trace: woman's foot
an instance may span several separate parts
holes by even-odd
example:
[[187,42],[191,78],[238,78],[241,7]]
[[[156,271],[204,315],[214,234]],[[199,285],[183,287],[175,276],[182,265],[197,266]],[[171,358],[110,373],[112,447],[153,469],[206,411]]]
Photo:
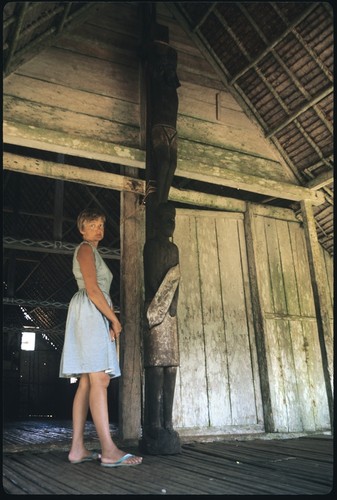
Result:
[[97,460],[101,458],[100,454],[96,452],[92,452],[88,450],[85,449],[80,451],[75,452],[71,450],[68,455],[68,460],[73,464],[78,464],[84,462]]
[[118,449],[118,451],[111,455],[103,458],[103,455],[101,458],[101,465],[107,467],[130,466],[138,465],[142,463],[143,458],[138,456],[127,453],[126,454],[122,451]]

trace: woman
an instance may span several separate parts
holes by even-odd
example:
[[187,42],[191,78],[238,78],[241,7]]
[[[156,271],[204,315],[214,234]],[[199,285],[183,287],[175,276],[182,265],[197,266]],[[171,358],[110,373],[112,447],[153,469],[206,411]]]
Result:
[[81,212],[77,220],[78,228],[84,240],[75,250],[73,260],[73,271],[79,289],[70,301],[66,325],[65,338],[60,367],[60,377],[79,377],[79,384],[73,401],[73,432],[72,443],[68,458],[71,463],[75,464],[97,459],[99,455],[90,453],[84,446],[84,429],[89,407],[101,446],[101,466],[109,467],[139,465],[143,459],[130,454],[124,454],[113,442],[110,432],[107,399],[107,389],[111,378],[121,376],[117,357],[115,340],[119,337],[122,327],[114,311],[109,292],[112,279],[112,274],[97,250],[98,245],[104,236],[105,215],[99,211],[87,209]]

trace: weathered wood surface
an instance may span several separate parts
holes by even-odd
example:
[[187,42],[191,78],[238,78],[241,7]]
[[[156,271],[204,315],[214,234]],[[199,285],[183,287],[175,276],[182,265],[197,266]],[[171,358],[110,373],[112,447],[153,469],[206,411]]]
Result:
[[[83,168],[65,164],[61,165],[57,163],[5,152],[3,156],[3,168],[29,175],[34,175],[84,184],[89,185],[98,186],[124,192],[130,192],[135,194],[139,194],[145,197],[145,181],[140,179],[112,173]],[[243,201],[194,191],[178,189],[171,187],[168,199],[179,202],[230,211],[243,212],[247,204]]]
[[[99,157],[108,161],[144,169],[144,153],[141,141],[139,80],[140,76],[140,18],[136,6],[121,2],[117,3],[99,3],[93,16],[70,34],[66,34],[53,45],[22,66],[4,81],[4,97],[3,114],[11,132],[7,128],[4,135],[5,141],[18,144],[88,157]],[[189,170],[189,164],[200,165],[204,174],[211,179],[215,174],[212,168],[216,166],[223,170],[222,177],[226,179],[233,171],[238,174],[284,182],[296,185],[297,181],[277,153],[264,138],[256,125],[243,113],[238,104],[228,92],[211,67],[165,7],[161,4],[157,22],[170,26],[170,42],[178,52],[178,73],[182,84],[179,90],[180,104],[177,129],[180,142],[177,174]],[[253,178],[242,177],[242,185],[250,184],[250,190],[260,186]],[[274,196],[275,192],[268,191],[266,196]]]
[[[316,317],[303,229],[294,215],[283,209],[271,209],[254,205],[251,226],[256,254],[249,253],[249,259],[256,259],[256,280],[252,293],[259,294],[262,329],[255,334],[252,320],[251,277],[248,272],[246,237],[241,214],[226,214],[206,211],[178,210],[174,239],[180,250],[182,275],[178,310],[179,342],[181,361],[178,372],[174,411],[175,425],[185,435],[212,432],[255,432],[262,428],[282,432],[310,432],[330,429],[329,411],[320,355]],[[331,263],[327,259],[327,275],[329,269],[330,291],[332,286]],[[261,387],[260,376],[265,379]],[[265,415],[262,410],[264,401]]]
[[333,419],[333,379],[334,373],[333,360],[333,331],[331,328],[330,303],[327,292],[328,291],[326,270],[323,264],[322,255],[318,239],[312,205],[306,200],[301,201],[301,210],[303,218],[305,238],[308,250],[308,257],[311,280],[318,323],[318,332],[320,344],[324,376],[327,389],[331,415],[331,419]]
[[[6,495],[87,495],[97,494],[122,495],[185,495],[328,495],[333,490],[333,442],[331,436],[325,435],[287,439],[240,439],[212,442],[184,442],[182,454],[169,456],[145,456],[142,466],[124,468],[106,469],[93,462],[74,466],[68,463],[67,456],[71,431],[71,422],[49,422],[43,424],[39,422],[21,422],[11,424],[4,433],[3,476],[3,489]],[[91,423],[87,429],[86,437],[89,449],[100,449]],[[136,448],[126,447],[119,443],[122,449],[137,453]]]
[[[121,204],[121,309],[122,313],[121,320],[124,334],[120,340],[120,362],[123,375],[119,383],[120,418],[121,422],[120,431],[123,439],[128,439],[140,436],[141,432],[140,428],[142,400],[142,363],[139,354],[141,350],[141,330],[143,311],[143,265],[142,250],[145,240],[145,207],[139,204],[139,197],[133,193],[123,193]],[[131,169],[127,169],[126,174],[136,175]]]
[[329,409],[318,340],[317,324],[303,229],[298,222],[285,221],[257,215],[254,218],[254,234],[255,244],[258,249],[257,266],[261,305],[264,324],[265,343],[272,410],[275,431],[286,432],[321,430],[330,428]]
[[254,333],[251,320],[250,299],[242,214],[233,214],[205,211],[177,210],[176,225],[174,240],[179,249],[182,272],[178,308],[178,319],[180,362],[177,380],[174,411],[175,427],[183,432],[214,432],[226,428],[227,432],[261,431],[263,427],[259,377],[256,361]]
[[[79,136],[75,134],[65,135],[58,131],[53,131],[38,127],[4,121],[4,134],[5,142],[12,144],[58,152],[65,154],[82,156],[119,164],[144,168],[144,153],[134,148],[109,142]],[[239,189],[246,189],[249,183],[249,191],[283,199],[296,200],[309,199],[313,205],[320,205],[325,196],[321,193],[299,186],[263,178],[259,176],[242,173],[228,168],[209,165],[203,161],[199,162],[193,160],[191,151],[190,159],[182,157],[178,160],[177,174],[184,177]],[[193,146],[196,151],[199,146]],[[85,150],[89,147],[90,153]]]

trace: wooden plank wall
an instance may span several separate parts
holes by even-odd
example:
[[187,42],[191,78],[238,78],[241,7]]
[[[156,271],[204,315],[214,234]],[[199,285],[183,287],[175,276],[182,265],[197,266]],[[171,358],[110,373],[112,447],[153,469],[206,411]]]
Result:
[[[262,401],[266,394],[261,394],[259,368],[264,359],[258,359],[252,314],[251,289],[248,267],[243,215],[235,213],[184,210],[178,209],[174,239],[180,250],[181,280],[178,313],[180,360],[174,406],[174,421],[181,434],[204,434],[257,432],[264,428]],[[254,243],[258,251],[258,281],[265,339],[267,370],[271,401],[271,409],[275,432],[312,432],[330,429],[329,411],[323,374],[315,311],[303,230],[291,210],[275,209],[256,205],[254,217]],[[330,299],[332,321],[332,259],[325,251],[323,255],[326,269],[326,289]]]
[[272,217],[256,212],[254,219],[254,231],[255,245],[258,250],[257,274],[264,327],[268,375],[275,432],[316,431],[330,428],[328,405],[323,373],[314,303],[304,235],[299,223],[290,216],[290,220]]
[[262,431],[263,422],[259,379],[252,317],[246,253],[242,214],[218,212],[184,210],[178,209],[174,240],[180,250],[181,280],[178,311],[180,366],[178,374],[174,412],[175,424],[181,433],[189,432],[205,434],[221,432],[233,433]]
[[[139,32],[140,26],[136,7],[126,2],[117,3],[98,3],[94,14],[88,21],[60,39],[53,45],[22,66],[4,81],[4,116],[14,128],[13,133],[21,137],[23,144],[30,145],[30,141],[37,147],[93,158],[97,157],[108,160],[115,156],[126,157],[122,163],[132,166],[134,158],[130,152],[139,148],[140,112],[139,105]],[[113,150],[113,145],[119,145],[119,155]]]
[[177,126],[179,141],[179,155],[177,173],[181,168],[193,171],[196,165],[201,164],[206,172],[208,166],[215,166],[219,168],[227,168],[236,172],[251,174],[275,180],[292,182],[298,184],[296,180],[279,156],[277,151],[266,141],[258,127],[246,116],[237,102],[224,86],[212,67],[172,16],[165,2],[157,2],[157,18],[159,23],[169,27],[170,43],[177,51],[178,57],[178,66],[177,71],[181,86],[178,90],[179,100],[179,112]]
[[[61,38],[53,45],[23,65],[4,81],[4,140],[18,144],[108,161],[145,169],[145,153],[141,137],[142,133],[140,101],[140,42],[141,22],[139,8],[136,4],[127,2],[107,3],[99,2],[96,8],[96,12],[83,24]],[[279,181],[298,183],[276,151],[266,141],[257,126],[251,122],[217,76],[212,68],[172,16],[165,2],[157,2],[157,22],[169,27],[171,45],[178,51],[178,75],[182,85],[179,89],[179,110],[177,127],[179,140],[179,155],[177,173],[188,173],[203,181],[208,168],[228,169],[237,173],[248,174]]]

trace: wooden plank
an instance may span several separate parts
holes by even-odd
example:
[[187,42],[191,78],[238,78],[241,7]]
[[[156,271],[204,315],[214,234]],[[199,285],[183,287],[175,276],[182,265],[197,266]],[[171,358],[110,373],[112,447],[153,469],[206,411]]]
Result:
[[277,232],[276,221],[272,219],[268,219],[264,221],[265,234],[267,246],[268,261],[270,276],[272,298],[273,312],[278,313],[287,313],[287,309],[284,286],[283,279],[281,258],[280,257],[280,243],[278,239]]
[[[248,203],[244,221],[244,225],[246,238],[247,258],[251,291],[252,309],[254,321],[257,357],[259,370],[259,375],[261,386],[261,395],[263,414],[263,419],[266,431],[274,431],[275,426],[272,409],[272,403],[269,382],[269,372],[270,368],[267,361],[267,348],[264,315],[264,308],[268,307],[265,301],[270,300],[269,285],[269,278],[261,280],[259,274],[261,266],[266,266],[267,261],[266,254],[266,245],[264,235],[264,227],[261,218],[254,215],[252,203]],[[268,266],[261,270],[266,274]],[[269,288],[262,288],[267,283]]]
[[126,2],[101,2],[97,4],[92,16],[86,20],[86,24],[95,26],[96,33],[98,29],[104,29],[113,33],[122,34],[126,34],[134,37],[139,47],[139,37],[140,21],[139,10],[133,5]]
[[290,237],[289,232],[289,224],[285,221],[277,220],[276,223],[277,236],[280,243],[280,255],[282,271],[282,275],[284,287],[287,313],[290,315],[299,315],[300,313],[299,301],[297,284]]
[[300,311],[302,316],[312,317],[312,318],[316,319],[310,274],[306,249],[303,230],[298,222],[293,224],[289,224],[289,230],[295,271],[299,302]]
[[237,150],[251,154],[257,154],[266,158],[269,158],[275,161],[275,157],[273,153],[265,143],[263,138],[258,135],[256,130],[253,129],[252,133],[246,128],[243,135],[241,125],[233,126],[230,121],[221,123],[206,122],[202,120],[179,114],[177,122],[177,130],[180,138],[215,146]]
[[[235,126],[229,121],[218,123],[202,120],[179,114],[177,122],[177,129],[180,138],[211,145],[225,148],[229,148],[247,153],[252,155],[256,154],[269,159],[276,161],[275,155],[263,138],[259,136],[257,129],[249,129],[242,126],[245,122],[242,114],[242,123]],[[245,131],[244,135],[242,132],[242,127]]]
[[177,316],[178,320],[178,325],[180,360],[180,367],[178,371],[174,412],[175,418],[174,422],[177,427],[207,427],[209,423],[205,365],[204,336],[201,310],[199,276],[197,253],[196,224],[194,219],[184,215],[180,216],[177,209],[176,226],[174,237],[174,241],[179,247],[181,276]]
[[210,215],[197,218],[198,261],[200,276],[202,316],[205,342],[205,354],[207,389],[209,418],[209,425],[214,427],[232,424],[230,398],[230,391],[228,375],[228,366],[223,307],[219,269],[219,258],[215,217]]
[[324,376],[322,360],[320,353],[320,347],[318,333],[316,324],[308,321],[302,324],[304,340],[304,345],[309,378],[311,394],[312,408],[314,415],[315,430],[329,430],[331,427],[329,411],[329,406],[326,386]]
[[[194,84],[212,88],[216,89],[220,91],[224,90],[224,86],[222,82],[218,78],[214,78],[213,74],[211,73],[200,75],[195,70],[191,71],[188,70],[193,68],[187,68],[180,65],[179,59],[179,55],[178,53],[177,75],[178,73],[179,80],[182,85],[186,82],[192,83]],[[174,47],[173,43],[171,47]]]
[[110,189],[114,189],[118,191],[126,191],[138,194],[144,194],[144,181],[116,174],[105,172],[100,172],[80,167],[76,167],[68,164],[59,164],[52,162],[31,158],[24,156],[14,155],[10,153],[4,153],[4,168],[9,170],[22,172],[31,175],[36,175],[51,178],[65,180],[71,182],[83,183],[89,185],[104,187]]
[[309,326],[298,321],[290,321],[289,324],[291,339],[293,349],[296,354],[296,360],[295,367],[298,392],[297,396],[301,412],[301,419],[303,423],[303,429],[308,432],[317,430],[317,419],[314,414],[317,403],[314,395],[315,391],[314,387],[318,380],[312,378],[313,373],[309,365],[310,361],[310,351],[313,347],[311,342],[309,343],[311,339],[307,337],[306,332]]
[[68,134],[64,134],[58,131],[35,127],[12,121],[8,122],[4,120],[3,127],[3,134],[5,143],[54,152],[64,154],[75,155],[86,158],[93,159],[130,166],[134,166],[138,168],[145,168],[145,152],[138,149],[118,145],[111,142],[107,143],[99,139],[95,139]]
[[217,219],[217,237],[219,249],[219,270],[221,282],[221,291],[223,304],[225,331],[229,382],[230,386],[229,390],[231,407],[231,417],[233,425],[240,425],[257,423],[254,388],[252,377],[252,372],[247,325],[247,315],[242,273],[242,260],[246,256],[241,253],[238,236],[238,224],[243,221]]
[[202,107],[201,111],[205,113],[205,115],[200,114],[200,116],[206,120],[216,121],[216,109],[217,95],[221,93],[221,104],[224,110],[235,112],[238,114],[242,113],[242,110],[237,102],[231,94],[226,90],[219,91],[218,89],[206,88],[196,84],[188,82],[184,82],[184,85],[179,87],[177,90],[179,98],[179,113],[187,115],[194,116],[194,113],[199,113],[199,111],[195,109],[190,109],[190,103],[197,102]]
[[[33,80],[29,77],[14,73],[4,80],[3,92],[4,100],[9,98],[28,101],[50,107],[62,109],[94,117],[126,124],[139,127],[139,104],[132,102],[91,93],[86,91],[76,90],[53,83],[40,80]],[[14,114],[15,110],[10,110]]]
[[[215,184],[224,185],[238,189],[242,189],[253,192],[276,198],[294,200],[298,201],[301,197],[309,200],[314,204],[321,204],[324,200],[324,195],[320,192],[309,191],[305,188],[288,183],[269,179],[265,179],[256,175],[252,175],[234,171],[227,168],[218,167],[210,165],[204,160],[201,162],[198,158],[198,153],[199,145],[194,143],[195,152],[192,156],[192,149],[189,151],[192,159],[194,155],[194,161],[186,161],[183,150],[178,160],[178,165],[176,174],[184,177],[207,182],[211,182]],[[178,145],[181,149],[181,140]],[[191,141],[190,147],[193,145]]]
[[252,204],[252,208],[255,215],[260,215],[264,217],[270,217],[275,219],[279,219],[287,221],[295,222],[299,223],[299,219],[296,216],[293,210],[274,206],[270,205]]
[[285,388],[284,384],[283,371],[281,359],[282,353],[280,352],[279,341],[279,325],[277,320],[273,319],[265,319],[265,331],[266,353],[267,360],[271,403],[275,432],[289,432],[288,423]]
[[242,224],[238,222],[238,234],[240,250],[242,256],[241,259],[243,284],[246,309],[246,317],[248,332],[250,353],[251,357],[251,363],[255,400],[255,405],[257,422],[264,426],[263,419],[263,410],[261,392],[261,386],[258,361],[255,328],[253,314],[253,307],[251,294],[253,293],[251,286],[248,262],[248,252],[246,240],[245,226],[245,222],[242,218]]
[[98,140],[103,142],[119,144],[120,147],[126,147],[137,148],[139,145],[139,127],[116,122],[111,120],[88,115],[83,108],[81,112],[74,112],[63,108],[53,107],[11,97],[7,96],[4,102],[4,115],[11,118],[15,121],[26,125],[30,127],[39,127],[56,131],[64,136],[69,134],[78,137]]
[[197,191],[194,191],[182,189],[178,189],[171,187],[169,193],[169,200],[176,201],[182,203],[220,210],[225,210],[231,212],[244,212],[246,208],[246,202],[232,198],[222,197],[224,196],[211,195]]
[[50,47],[31,60],[20,67],[20,74],[39,80],[45,80],[71,88],[89,92],[97,93],[104,96],[108,96],[134,102],[138,92],[138,69],[115,63],[98,59],[92,58],[66,50],[59,49],[55,47]]
[[322,258],[321,258],[323,265],[323,274],[326,276],[325,281],[325,285],[324,289],[326,293],[326,302],[329,313],[329,316],[332,320],[334,316],[333,312],[334,300],[334,289],[333,282],[334,284],[333,264],[333,260],[329,253],[321,247],[320,251],[321,251]]
[[[285,413],[287,422],[287,432],[299,432],[304,430],[300,410],[296,375],[295,358],[296,354],[293,350],[293,346],[291,340],[289,320],[275,320],[277,336],[278,351],[270,353],[278,358],[277,360],[280,365],[280,371],[283,382],[283,402],[280,402],[280,410]],[[274,382],[274,377],[271,382],[272,386]]]
[[269,180],[289,182],[289,177],[283,171],[279,163],[267,158],[250,154],[242,150],[229,147],[217,146],[213,146],[206,142],[194,142],[189,138],[185,139],[179,136],[178,151],[179,149],[178,168],[179,173],[180,164],[188,163],[202,163],[204,170],[210,167],[218,168],[225,172],[227,170],[244,174],[260,177],[266,177],[266,172]]
[[53,47],[64,50],[68,50],[84,56],[96,58],[123,65],[127,64],[130,67],[137,69],[139,64],[138,50],[139,42],[134,35],[129,33],[125,34],[117,33],[111,30],[86,23],[80,27],[73,29],[71,33],[65,34],[53,43]]
[[266,236],[265,233],[265,222],[264,218],[258,216],[254,216],[252,221],[254,225],[254,242],[259,253],[256,255],[257,261],[257,269],[259,285],[259,294],[263,313],[273,313],[274,309],[272,291],[272,285],[270,273],[269,261]]

